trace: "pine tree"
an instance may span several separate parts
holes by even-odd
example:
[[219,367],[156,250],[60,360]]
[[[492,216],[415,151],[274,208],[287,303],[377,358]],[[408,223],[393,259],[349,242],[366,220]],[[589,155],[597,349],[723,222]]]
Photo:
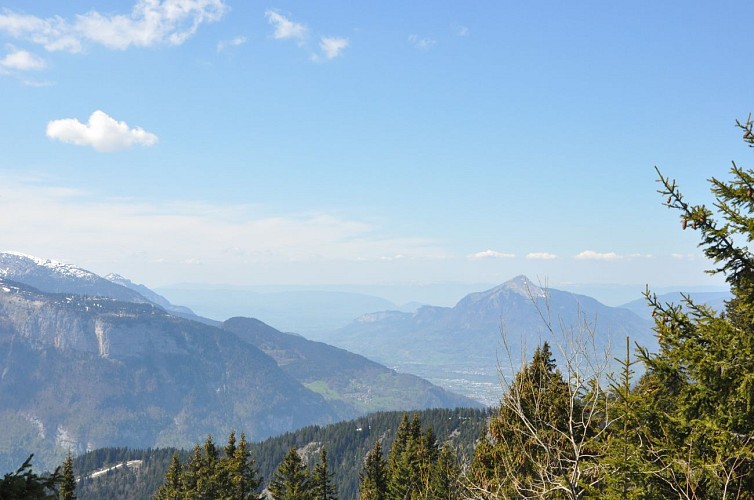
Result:
[[[662,304],[654,295],[646,293],[653,312],[660,350],[656,355],[643,350],[641,356],[648,370],[636,389],[646,405],[644,409],[645,419],[651,421],[646,430],[645,466],[655,488],[663,495],[680,495],[689,498],[729,498],[754,492],[754,255],[741,243],[754,240],[754,171],[741,169],[733,162],[730,182],[710,178],[717,214],[704,205],[692,205],[686,202],[674,181],[658,173],[665,205],[680,212],[682,229],[698,230],[704,254],[716,264],[710,273],[723,273],[733,296],[720,313],[694,302],[690,296],[684,296],[682,304]],[[753,123],[750,119],[738,126],[744,130],[744,139],[750,146],[754,145]]]
[[416,413],[410,421],[405,414],[396,435],[388,460],[389,477],[388,482],[388,491],[391,498],[403,499],[414,498],[423,490],[421,471],[422,433],[420,416]]
[[644,475],[644,468],[642,464],[643,429],[646,425],[646,415],[641,414],[642,402],[637,391],[633,390],[632,383],[634,376],[633,366],[638,362],[631,359],[630,339],[626,337],[626,350],[624,359],[617,359],[620,369],[617,376],[610,376],[610,408],[612,421],[610,433],[606,435],[604,447],[606,451],[601,463],[605,468],[605,480],[601,488],[602,496],[606,498],[637,499],[646,497],[649,490]]
[[498,414],[491,419],[489,430],[491,442],[477,447],[472,471],[474,476],[472,488],[480,498],[492,496],[513,497],[534,497],[558,490],[565,492],[567,496],[579,496],[583,489],[581,485],[572,481],[569,466],[575,463],[574,451],[568,439],[575,431],[580,434],[584,433],[583,423],[570,417],[583,414],[578,399],[573,397],[568,385],[557,368],[549,344],[545,342],[534,351],[533,359],[514,378],[503,397]]
[[0,499],[5,500],[53,500],[58,498],[57,487],[61,480],[60,470],[58,467],[52,475],[45,477],[41,477],[33,472],[31,465],[32,453],[26,460],[14,473],[6,473],[0,483]]
[[69,450],[63,465],[63,470],[59,490],[59,500],[74,500],[77,498],[76,493],[76,481],[73,469],[73,459],[70,450]]
[[311,500],[312,490],[310,476],[308,469],[299,455],[295,447],[291,447],[274,473],[268,488],[276,500]]
[[219,460],[219,452],[210,434],[205,441],[203,448],[203,452],[200,456],[199,468],[197,472],[196,495],[200,498],[216,499],[218,497],[221,480],[221,473],[218,462]]
[[185,497],[185,492],[183,488],[182,475],[182,469],[179,458],[177,453],[174,453],[171,462],[171,464],[166,473],[164,484],[159,487],[154,497],[157,500],[179,500]]
[[321,449],[319,462],[315,467],[312,476],[312,500],[338,500],[332,478],[333,474],[329,470],[326,448]]
[[200,492],[199,485],[201,479],[203,458],[202,453],[202,447],[197,443],[192,450],[189,460],[183,468],[181,479],[181,492],[188,497],[194,497],[198,496]]
[[373,447],[366,456],[363,470],[360,475],[359,500],[386,500],[388,497],[388,477],[387,464],[384,458],[380,440],[378,439]]
[[227,446],[225,450],[227,463],[226,468],[230,476],[230,493],[228,497],[237,500],[253,499],[258,497],[257,491],[262,484],[262,480],[258,475],[256,464],[250,453],[248,443],[244,434],[242,432],[238,446]]
[[439,451],[436,462],[432,465],[431,477],[428,490],[427,498],[435,500],[456,500],[461,498],[461,494],[459,486],[459,479],[460,471],[456,457],[449,445],[444,445]]

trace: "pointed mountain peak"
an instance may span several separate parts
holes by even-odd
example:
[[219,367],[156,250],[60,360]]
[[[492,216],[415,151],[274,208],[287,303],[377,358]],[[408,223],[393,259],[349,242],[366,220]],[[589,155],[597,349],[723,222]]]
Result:
[[513,291],[528,298],[531,297],[545,297],[546,293],[544,289],[537,285],[524,275],[520,275],[502,284],[499,288],[502,288]]
[[456,306],[456,308],[476,307],[478,304],[487,303],[496,304],[513,294],[520,296],[528,300],[534,298],[543,298],[547,296],[547,292],[524,275],[520,275],[494,288],[484,291],[470,294],[463,298]]

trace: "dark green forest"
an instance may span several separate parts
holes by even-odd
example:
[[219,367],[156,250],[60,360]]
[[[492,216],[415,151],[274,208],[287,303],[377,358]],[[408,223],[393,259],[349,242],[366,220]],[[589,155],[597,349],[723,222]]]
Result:
[[[404,417],[415,415],[401,412],[381,412],[354,420],[323,426],[311,426],[257,443],[249,443],[249,451],[259,475],[266,485],[273,476],[276,469],[291,448],[301,450],[303,462],[313,471],[319,461],[321,449],[327,450],[330,470],[340,499],[357,498],[360,475],[364,458],[378,440],[388,452]],[[190,461],[193,451],[169,449],[139,450],[123,448],[106,448],[92,451],[73,459],[77,477],[85,476],[93,471],[134,460],[143,460],[138,468],[120,467],[94,479],[84,478],[78,482],[77,495],[81,500],[102,498],[121,499],[149,498],[163,482],[175,453],[182,465]],[[450,443],[461,461],[468,461],[472,457],[475,443],[491,415],[491,411],[474,409],[432,409],[415,413],[425,428],[432,428],[439,441]],[[220,436],[215,446],[222,452],[227,436]],[[200,447],[207,443],[199,443]]]

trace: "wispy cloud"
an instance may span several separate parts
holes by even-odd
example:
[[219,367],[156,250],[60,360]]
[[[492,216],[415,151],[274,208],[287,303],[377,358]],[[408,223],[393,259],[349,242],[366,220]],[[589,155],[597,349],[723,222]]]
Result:
[[319,39],[318,51],[310,46],[309,41],[309,30],[307,26],[301,23],[293,21],[279,12],[271,9],[264,12],[269,23],[274,29],[272,37],[278,40],[287,40],[291,39],[296,41],[298,46],[309,52],[309,59],[315,62],[319,62],[323,60],[331,60],[341,55],[343,51],[351,44],[348,38],[331,36],[321,36]]
[[299,43],[303,43],[308,34],[308,28],[303,24],[292,21],[278,12],[270,9],[265,12],[268,21],[274,28],[273,38],[280,40],[293,39],[297,40]]
[[614,252],[605,252],[601,253],[590,250],[586,250],[574,256],[575,259],[580,260],[589,260],[610,261],[614,261],[623,259],[624,257]]
[[559,257],[555,254],[544,252],[531,252],[526,255],[526,259],[533,260],[553,260]]
[[99,45],[112,49],[124,50],[132,46],[147,47],[158,44],[180,45],[195,34],[201,24],[218,20],[229,10],[222,0],[138,0],[129,14],[102,14],[93,10],[83,14],[76,15],[74,20],[67,20],[58,16],[46,18],[5,10],[0,15],[0,31],[19,39],[23,39],[42,46],[49,51],[81,52],[88,43]]
[[516,254],[500,252],[494,250],[488,249],[488,250],[477,252],[470,255],[467,257],[471,260],[501,259],[507,259],[514,258]]
[[340,55],[343,50],[349,46],[349,41],[347,38],[333,37],[322,37],[320,41],[320,49],[327,59],[332,59]]
[[624,254],[619,254],[615,252],[597,252],[590,250],[586,250],[574,256],[574,259],[579,260],[610,261],[645,259],[650,259],[654,257],[650,254],[642,254],[638,253]]
[[436,40],[428,37],[422,37],[416,34],[411,34],[408,38],[408,42],[413,46],[418,49],[423,50],[428,50],[435,46],[437,42]]
[[691,254],[690,254],[671,253],[671,257],[676,260],[687,261],[692,261],[696,259],[695,255]]
[[441,253],[434,241],[423,238],[380,236],[380,228],[362,221],[325,213],[291,214],[271,214],[255,205],[176,201],[149,202],[132,199],[103,199],[85,191],[62,188],[44,179],[35,179],[24,173],[24,180],[7,174],[0,186],[0,212],[18,214],[0,219],[0,231],[3,235],[3,247],[83,264],[87,261],[108,262],[107,271],[129,272],[128,268],[141,269],[147,265],[159,266],[178,280],[185,280],[190,272],[201,267],[207,280],[243,274],[245,280],[255,278],[249,268],[264,269],[267,264],[285,270],[290,263],[316,262],[313,268],[335,273],[343,266],[337,263],[349,262],[355,266],[371,262],[398,265],[405,260],[412,261]]
[[130,128],[126,122],[115,120],[100,109],[91,114],[86,124],[82,123],[77,119],[62,119],[50,121],[47,126],[46,134],[49,138],[63,142],[83,146],[90,146],[101,152],[110,152],[125,149],[135,145],[152,146],[158,142],[157,136],[139,127]]
[[11,51],[0,60],[0,67],[4,68],[8,70],[27,71],[42,70],[47,66],[46,62],[41,58],[25,50],[18,50],[14,47],[10,46]]
[[230,47],[236,47],[244,44],[247,42],[247,38],[244,36],[238,36],[228,40],[222,40],[218,42],[217,47],[217,51],[221,52]]

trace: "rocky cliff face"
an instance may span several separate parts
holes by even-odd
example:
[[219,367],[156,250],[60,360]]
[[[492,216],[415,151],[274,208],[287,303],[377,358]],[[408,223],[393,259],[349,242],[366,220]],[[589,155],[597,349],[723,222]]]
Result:
[[152,304],[136,304],[68,294],[46,294],[15,282],[0,279],[0,421],[5,437],[0,440],[0,470],[11,468],[32,451],[48,466],[60,461],[67,447],[77,451],[106,446],[190,446],[210,434],[225,435],[231,428],[242,429],[252,438],[261,438],[313,423],[333,422],[336,414],[321,396],[309,390],[279,368],[269,356],[230,333],[210,326],[172,316]]

